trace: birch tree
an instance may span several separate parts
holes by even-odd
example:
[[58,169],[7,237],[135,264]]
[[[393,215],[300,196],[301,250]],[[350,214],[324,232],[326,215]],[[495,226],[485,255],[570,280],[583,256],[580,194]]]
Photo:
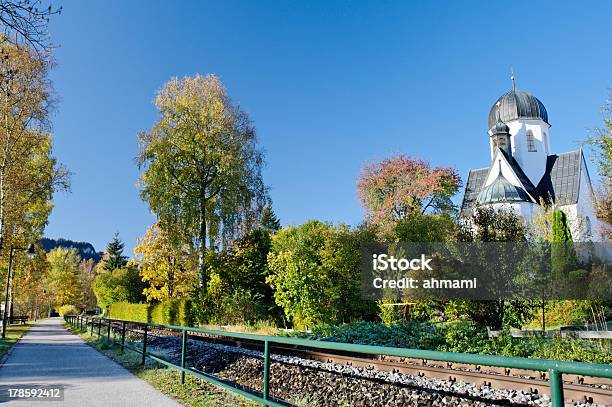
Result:
[[[49,62],[27,47],[20,47],[5,41],[0,36],[0,252],[1,254],[7,234],[15,233],[15,226],[21,222],[26,230],[34,228],[41,234],[51,209],[51,199],[54,191],[69,188],[69,172],[52,157],[52,146],[49,117],[53,104],[51,93],[51,85],[47,77]],[[7,225],[14,227],[7,230]]]
[[180,234],[198,253],[199,284],[201,289],[206,287],[207,277],[205,262],[207,252],[226,245],[234,239],[253,229],[267,200],[267,196],[261,173],[264,158],[257,145],[255,129],[248,115],[233,103],[221,81],[215,75],[198,76],[172,79],[157,93],[155,103],[160,116],[150,131],[138,133],[140,151],[137,160],[142,172],[139,182],[142,197],[157,216],[162,225],[167,225],[167,231]]

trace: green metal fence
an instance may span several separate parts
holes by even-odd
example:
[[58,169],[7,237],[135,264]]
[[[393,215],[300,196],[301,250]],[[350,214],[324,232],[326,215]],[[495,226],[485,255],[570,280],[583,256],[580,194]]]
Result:
[[[270,344],[282,344],[302,347],[376,355],[381,355],[488,366],[512,368],[548,372],[551,400],[553,407],[564,407],[563,383],[562,374],[569,374],[594,377],[612,378],[612,366],[608,365],[577,362],[568,362],[542,359],[459,353],[353,344],[309,340],[276,336],[268,336],[211,330],[189,327],[166,325],[92,317],[74,316],[64,316],[67,322],[83,331],[89,327],[92,336],[96,327],[98,337],[105,335],[110,341],[113,322],[121,327],[121,341],[117,342],[122,348],[128,348],[142,355],[142,363],[149,358],[181,372],[181,382],[184,383],[185,373],[189,374],[258,402],[266,406],[286,406],[281,400],[271,399],[269,394],[270,362]],[[217,336],[255,341],[264,345],[264,382],[262,392],[252,392],[235,386],[214,376],[200,372],[185,366],[185,358],[187,350],[187,340],[189,333],[199,333]],[[176,365],[147,351],[147,338],[150,328],[166,329],[181,332],[181,365]],[[142,350],[127,344],[125,340],[127,325],[135,325],[142,328],[143,335]]]

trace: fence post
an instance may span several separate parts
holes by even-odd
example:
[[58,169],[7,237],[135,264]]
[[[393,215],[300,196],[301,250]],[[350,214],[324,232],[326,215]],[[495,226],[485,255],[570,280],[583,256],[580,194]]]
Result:
[[97,334],[99,338],[101,335],[101,330],[102,320],[99,318],[98,317]]
[[80,326],[80,327],[79,331],[82,332],[83,328],[83,318],[81,315],[79,318]]
[[269,348],[269,341],[266,340],[264,343],[264,367],[263,390],[263,399],[268,401],[269,395],[269,366],[270,362],[269,357],[270,359]]
[[558,370],[554,369],[549,369],[549,382],[551,398],[551,403],[552,407],[564,407],[564,396],[563,387],[562,374]]
[[186,354],[187,342],[188,334],[187,336],[187,331],[186,329],[182,331],[181,352],[181,384],[185,384],[185,370],[184,372],[185,366]]
[[125,343],[126,324],[126,323],[127,322],[123,321],[122,324],[121,342],[121,348],[122,352],[124,351]]
[[94,322],[94,318],[92,317],[89,322],[90,322],[90,336],[93,336],[93,331],[94,325],[93,320]]
[[111,321],[109,318],[108,323],[107,340],[110,340],[111,328]]
[[148,326],[149,325],[145,324],[144,328],[143,347],[142,360],[141,364],[144,366],[145,365],[147,348],[147,336]]

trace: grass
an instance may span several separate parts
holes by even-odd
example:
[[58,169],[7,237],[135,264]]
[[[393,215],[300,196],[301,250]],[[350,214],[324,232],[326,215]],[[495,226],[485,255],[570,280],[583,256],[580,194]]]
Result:
[[147,359],[145,367],[141,366],[141,355],[127,349],[122,353],[120,346],[111,341],[95,336],[90,336],[88,332],[83,333],[67,324],[67,329],[83,338],[90,346],[109,357],[126,368],[140,379],[144,380],[160,391],[182,404],[191,407],[219,407],[223,406],[240,407],[252,407],[260,405],[240,396],[200,380],[190,375],[186,375],[184,385],[180,383],[180,374],[177,370],[171,369]]
[[18,340],[20,338],[24,335],[31,326],[31,324],[17,324],[13,325],[7,325],[6,338],[4,339],[0,339],[0,358],[3,357]]

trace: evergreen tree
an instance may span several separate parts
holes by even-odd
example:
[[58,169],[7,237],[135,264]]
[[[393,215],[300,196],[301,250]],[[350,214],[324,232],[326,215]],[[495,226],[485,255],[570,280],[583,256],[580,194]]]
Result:
[[270,204],[265,206],[262,212],[261,220],[260,222],[262,227],[272,232],[276,232],[280,230],[281,226],[280,222],[276,216]]
[[558,243],[571,242],[573,241],[570,230],[565,213],[558,209],[553,210],[553,214],[552,233],[553,231],[552,241]]
[[115,233],[113,240],[108,244],[104,258],[104,262],[103,269],[109,271],[110,271],[124,267],[127,263],[127,257],[123,255],[124,244],[119,238],[119,234]]
[[564,212],[556,208],[553,212],[551,260],[552,274],[556,287],[561,290],[570,288],[571,282],[565,281],[569,273],[577,268],[578,262],[567,218]]

